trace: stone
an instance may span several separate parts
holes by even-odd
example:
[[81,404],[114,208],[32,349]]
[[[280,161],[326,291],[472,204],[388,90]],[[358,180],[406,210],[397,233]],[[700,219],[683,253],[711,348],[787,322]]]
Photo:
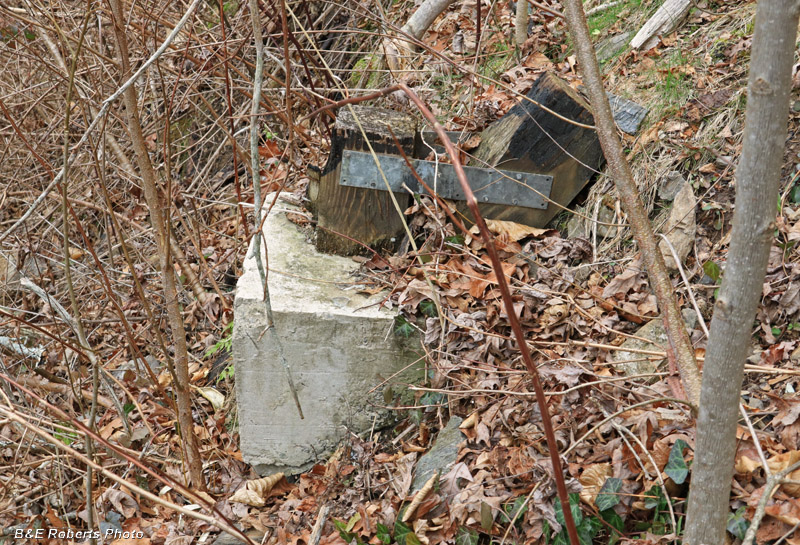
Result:
[[597,221],[599,222],[596,227],[598,237],[608,238],[612,238],[616,236],[618,228],[609,224],[620,223],[619,218],[616,218],[614,210],[606,206],[604,202],[601,202],[597,210]]
[[[119,380],[123,380],[127,372],[133,372],[136,376],[136,383],[142,386],[150,382],[149,373],[141,366],[141,361],[129,360],[109,372]],[[155,376],[158,376],[163,367],[163,363],[155,357],[151,355],[144,356],[144,362],[152,371]]]
[[684,185],[687,182],[680,172],[676,171],[669,171],[660,182],[658,190],[658,195],[662,200],[669,201],[674,200],[679,191]]
[[440,477],[446,473],[456,461],[458,456],[459,444],[467,438],[459,428],[462,422],[462,417],[452,416],[445,427],[440,431],[431,449],[421,457],[417,463],[411,489],[412,494],[421,489],[430,478],[438,471]]
[[[395,413],[384,409],[384,389],[409,394],[401,385],[415,382],[423,374],[420,356],[411,349],[415,341],[394,335],[395,314],[380,307],[387,294],[365,295],[357,293],[352,275],[356,265],[352,259],[319,253],[296,225],[287,219],[286,212],[296,208],[280,201],[270,213],[263,228],[269,256],[268,281],[275,331],[267,331],[267,315],[257,264],[250,250],[237,284],[234,308],[233,354],[242,458],[263,475],[279,471],[291,474],[301,472],[332,452],[343,438],[391,423]],[[305,417],[300,418],[281,357],[282,351]]]
[[627,46],[634,34],[631,30],[623,33],[608,37],[596,45],[596,51],[598,62],[602,63],[607,61],[613,57]]
[[[567,236],[570,238],[590,238],[585,227],[583,218],[577,214],[573,214],[567,223]],[[576,210],[584,215],[587,213],[580,208]]]
[[630,100],[615,95],[611,93],[607,93],[614,120],[620,130],[631,135],[635,135],[638,131],[642,123],[650,110]]
[[[223,531],[212,543],[211,545],[246,545],[246,542]],[[256,543],[261,543],[264,537],[263,534],[255,530],[249,530],[243,533]]]
[[[664,351],[668,341],[661,317],[649,321],[632,335],[646,339],[629,338],[620,346],[620,350],[613,352],[611,356],[611,361],[618,364],[626,376],[650,374],[656,372],[665,359],[647,355],[637,352],[629,352],[624,349],[652,351]],[[683,309],[681,313],[688,330],[693,330],[697,324],[697,318],[693,309]]]
[[[691,184],[684,182],[675,199],[664,229],[665,235],[674,249],[680,262],[684,261],[693,247],[696,233],[696,213],[695,209],[696,201]],[[661,238],[659,245],[667,267],[674,270],[678,268],[671,250],[665,241]]]

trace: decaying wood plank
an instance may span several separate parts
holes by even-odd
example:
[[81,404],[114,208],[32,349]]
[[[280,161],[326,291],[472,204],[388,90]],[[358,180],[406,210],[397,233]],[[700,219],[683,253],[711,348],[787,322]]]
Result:
[[[553,186],[549,199],[566,207],[604,162],[596,131],[570,122],[593,126],[593,118],[586,101],[564,81],[551,73],[545,73],[537,80],[527,96],[534,102],[523,101],[515,106],[503,117],[489,126],[481,135],[481,142],[470,165],[492,167],[553,176]],[[537,227],[544,227],[562,208],[551,202],[545,210],[495,205],[481,205],[480,209],[485,218],[509,220]],[[540,105],[559,115],[545,110]]]
[[[416,121],[409,115],[394,111],[362,106],[353,106],[352,111],[347,107],[340,110],[333,131],[330,155],[317,184],[314,180],[309,187],[309,196],[318,221],[315,246],[322,252],[349,255],[364,252],[363,246],[347,238],[354,239],[374,249],[390,248],[404,228],[392,201],[390,192],[338,185],[343,150],[370,151],[362,134],[362,127],[375,153],[399,154],[390,132],[389,127],[399,141],[405,153],[412,158],[415,147]],[[402,210],[408,207],[410,196],[401,193],[394,193]]]

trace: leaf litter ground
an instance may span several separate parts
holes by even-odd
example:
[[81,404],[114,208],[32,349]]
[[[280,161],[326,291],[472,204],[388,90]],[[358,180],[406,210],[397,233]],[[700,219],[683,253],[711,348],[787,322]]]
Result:
[[[364,258],[359,279],[366,290],[390,289],[388,304],[403,312],[396,334],[419,334],[429,369],[425,383],[410,385],[417,393],[413,407],[398,407],[399,425],[363,438],[353,437],[328,460],[296,478],[257,479],[241,461],[235,429],[235,410],[229,395],[221,401],[209,389],[232,393],[225,348],[196,363],[192,382],[198,387],[196,431],[203,442],[217,508],[257,538],[272,543],[309,543],[315,523],[322,523],[320,543],[476,543],[489,539],[505,543],[565,542],[537,406],[510,332],[485,250],[474,236],[458,233],[435,202],[423,197],[406,213],[421,251]],[[515,306],[543,378],[581,534],[584,542],[669,542],[680,532],[694,440],[693,422],[685,406],[673,400],[663,346],[625,350],[626,360],[614,357],[657,313],[626,228],[601,229],[588,219],[608,217],[608,223],[625,223],[608,179],[602,176],[579,202],[578,236],[566,236],[567,215],[551,230],[536,232],[500,222],[493,223],[506,275],[513,287]],[[624,53],[605,64],[610,90],[643,103],[657,104],[640,136],[627,138],[633,166],[656,225],[662,225],[670,204],[658,194],[666,174],[676,171],[691,182],[697,201],[697,235],[684,266],[691,285],[674,278],[682,307],[692,310],[687,290],[693,290],[700,315],[690,333],[700,357],[706,343],[700,322],[710,320],[715,292],[723,272],[733,205],[733,168],[741,149],[745,80],[753,2],[700,3],[685,26],[648,53]],[[800,432],[797,371],[800,301],[796,244],[800,236],[799,144],[796,108],[792,112],[777,226],[742,398],[749,419],[740,423],[729,529],[734,540],[742,536],[765,484],[764,460],[775,473],[800,458]],[[491,12],[496,26],[482,29],[488,74],[507,85],[474,83],[475,109],[466,114],[464,88],[446,68],[429,66],[408,74],[410,84],[435,86],[427,98],[453,129],[479,130],[515,104],[514,91],[524,93],[543,70],[555,70],[578,87],[563,24],[556,16],[536,12],[521,62],[502,52],[513,15],[505,5]],[[129,408],[135,425],[129,434],[115,410],[104,411],[97,424],[100,434],[152,459],[164,471],[178,478],[180,448],[172,414],[155,400],[152,386],[126,371],[113,348],[124,336],[108,327],[107,362],[136,403]],[[52,481],[41,461],[54,453],[35,443],[23,454],[9,446],[23,442],[17,429],[6,425],[0,432],[5,441],[6,475],[11,484],[2,516],[7,528],[31,524],[59,527],[84,515],[79,492],[64,486],[55,504],[36,495]],[[112,486],[97,491],[95,502],[104,521],[147,532],[141,543],[173,544],[214,538],[213,528],[200,521],[188,520]],[[408,517],[416,464],[453,417],[462,418],[456,459]],[[759,543],[800,541],[791,531],[800,521],[800,488],[789,485],[775,493],[757,537]],[[463,34],[466,50],[475,46],[474,3],[468,2],[443,16],[425,38],[432,48],[458,56],[456,34]],[[206,334],[208,322],[229,324],[230,293],[186,309],[194,352],[203,353],[220,338]],[[644,14],[629,2],[614,22],[596,32],[598,41],[627,29]],[[236,258],[228,238],[201,241],[201,247],[216,249],[205,258],[217,270]],[[268,148],[266,174],[278,180],[286,173]],[[136,483],[175,501],[175,493],[142,476]],[[622,371],[626,363],[649,363],[653,370],[631,376]],[[77,439],[67,426],[58,435],[65,444]],[[242,236],[231,220],[228,235]],[[132,299],[128,312],[141,311]],[[28,385],[45,387],[32,376]]]

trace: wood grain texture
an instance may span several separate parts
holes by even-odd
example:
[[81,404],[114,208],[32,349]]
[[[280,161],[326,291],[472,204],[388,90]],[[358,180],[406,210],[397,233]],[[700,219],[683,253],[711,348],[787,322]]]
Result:
[[[587,102],[565,82],[551,73],[544,73],[536,82],[527,95],[535,103],[525,100],[515,106],[502,118],[489,126],[481,135],[481,143],[476,151],[472,166],[487,166],[553,176],[553,185],[550,198],[566,208],[604,162],[596,131],[565,121],[572,120],[584,125],[593,125],[594,121]],[[481,205],[480,210],[484,218],[514,221],[536,227],[544,227],[562,208],[551,202],[545,210],[497,205]],[[459,210],[469,216],[465,206]],[[554,115],[539,105],[559,114]]]
[[[318,220],[316,245],[319,251],[343,255],[350,255],[367,252],[362,243],[376,250],[391,248],[396,244],[403,229],[402,222],[388,192],[338,185],[343,150],[369,151],[367,139],[375,152],[400,155],[391,133],[396,136],[406,154],[411,158],[415,148],[416,122],[413,117],[403,113],[370,107],[355,106],[340,110],[334,128],[329,159],[321,174],[318,185],[312,183],[308,193]],[[408,194],[394,193],[402,211],[408,207],[411,198]]]

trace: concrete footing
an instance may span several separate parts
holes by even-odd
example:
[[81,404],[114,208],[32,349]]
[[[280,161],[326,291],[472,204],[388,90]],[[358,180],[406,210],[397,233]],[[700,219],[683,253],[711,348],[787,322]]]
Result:
[[[392,420],[397,415],[382,408],[386,403],[383,392],[391,386],[391,393],[408,392],[402,385],[417,381],[422,375],[418,341],[399,338],[393,332],[395,314],[379,307],[386,294],[368,296],[357,293],[355,280],[351,275],[358,265],[350,258],[320,254],[307,239],[307,235],[286,218],[286,211],[295,208],[278,200],[263,227],[269,254],[268,282],[275,329],[267,332],[267,312],[256,262],[250,250],[236,288],[233,345],[239,429],[243,459],[262,474],[280,471],[294,473],[304,470],[333,451],[341,440],[351,433],[367,432]],[[291,375],[304,416],[302,420],[293,398],[287,373]]]

